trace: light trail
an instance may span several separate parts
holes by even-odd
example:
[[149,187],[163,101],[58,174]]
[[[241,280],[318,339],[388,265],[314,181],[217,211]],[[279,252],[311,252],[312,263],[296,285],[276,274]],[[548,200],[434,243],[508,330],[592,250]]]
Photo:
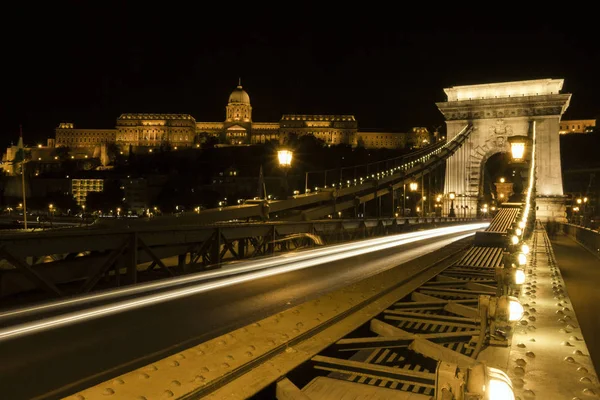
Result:
[[[17,325],[0,330],[0,342],[5,341],[49,329],[62,327],[81,322],[143,307],[177,299],[241,283],[307,268],[360,255],[383,250],[418,241],[443,236],[449,233],[438,230],[423,235],[360,248],[355,248],[339,254],[334,254],[306,260],[296,261],[280,266],[231,277],[213,282],[202,283],[189,287],[174,289],[166,292],[149,295],[140,298],[124,300],[119,302],[64,314],[35,321]],[[455,229],[454,233],[470,231],[459,238],[469,236],[488,224],[471,224],[441,229]]]
[[137,285],[125,288],[113,289],[91,294],[84,295],[6,311],[0,313],[0,321],[17,318],[21,318],[45,312],[56,312],[65,308],[86,305],[94,302],[116,300],[123,297],[203,281],[241,274],[312,258],[325,256],[349,250],[358,249],[405,239],[419,237],[433,233],[449,234],[463,231],[465,229],[485,228],[489,223],[479,223],[477,224],[468,224],[400,234],[337,245],[303,251],[299,253],[288,253],[265,260],[253,260],[239,263],[232,267],[225,267],[217,271],[204,272]]

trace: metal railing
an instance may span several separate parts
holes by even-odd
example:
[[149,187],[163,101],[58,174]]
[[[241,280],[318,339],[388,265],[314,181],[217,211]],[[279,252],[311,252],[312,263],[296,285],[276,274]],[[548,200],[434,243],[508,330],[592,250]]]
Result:
[[559,223],[559,229],[566,235],[570,237],[587,249],[595,255],[600,258],[600,231],[595,231],[591,229],[583,227],[578,225],[570,224]]

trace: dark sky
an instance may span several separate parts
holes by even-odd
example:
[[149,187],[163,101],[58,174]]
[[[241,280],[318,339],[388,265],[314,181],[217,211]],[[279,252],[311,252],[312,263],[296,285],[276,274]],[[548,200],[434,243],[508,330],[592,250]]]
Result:
[[156,7],[150,3],[99,3],[107,6],[94,8],[89,3],[72,2],[57,8],[20,9],[5,13],[2,28],[4,81],[0,91],[2,127],[0,141],[3,146],[18,136],[19,123],[23,125],[25,140],[30,143],[50,137],[58,123],[65,120],[83,128],[114,128],[116,118],[123,112],[189,113],[200,121],[224,121],[226,101],[239,76],[251,97],[254,122],[278,121],[282,113],[355,114],[360,128],[404,131],[413,126],[434,127],[444,122],[434,102],[446,100],[443,87],[524,79],[565,78],[564,92],[574,93],[566,118],[600,118],[600,30],[592,24],[560,25],[560,17],[519,14],[492,19],[487,13],[474,17],[443,12],[438,15],[411,14],[382,9],[369,13],[358,8],[349,14],[298,3],[274,3],[288,7],[280,13],[240,10],[224,2],[228,9],[209,8],[205,2]]

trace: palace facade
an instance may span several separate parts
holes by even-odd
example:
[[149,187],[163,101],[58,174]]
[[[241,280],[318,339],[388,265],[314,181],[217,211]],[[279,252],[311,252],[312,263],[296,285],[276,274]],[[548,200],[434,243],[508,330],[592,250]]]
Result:
[[120,115],[117,119],[115,129],[76,129],[72,122],[61,122],[55,131],[55,147],[66,146],[71,148],[92,147],[113,143],[119,146],[123,152],[131,148],[152,148],[167,145],[173,148],[197,147],[209,137],[216,137],[223,145],[247,145],[264,143],[274,140],[284,143],[290,135],[312,135],[329,145],[344,144],[355,146],[359,145],[369,148],[400,148],[409,145],[423,145],[422,132],[427,128],[418,128],[420,133],[364,132],[360,132],[354,115],[311,115],[283,114],[279,122],[254,122],[252,118],[252,108],[249,96],[240,83],[230,95],[228,101],[223,122],[204,122],[196,121],[193,116],[187,114],[129,113]]

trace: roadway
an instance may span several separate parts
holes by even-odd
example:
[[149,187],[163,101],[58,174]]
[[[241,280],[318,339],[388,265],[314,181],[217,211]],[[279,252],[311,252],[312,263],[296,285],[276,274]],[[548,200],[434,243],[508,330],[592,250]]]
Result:
[[14,400],[59,398],[103,381],[127,371],[144,365],[253,322],[371,275],[402,264],[431,262],[433,255],[418,259],[464,236],[463,232],[401,245],[402,246],[331,262],[314,267],[291,271],[164,302],[66,326],[0,341],[0,377],[1,397]]
[[573,309],[576,313],[586,344],[596,371],[600,371],[600,312],[598,308],[600,301],[600,292],[597,287],[600,280],[600,259],[569,237],[561,234],[551,237],[552,245],[559,268],[566,286],[567,291],[571,300]]

